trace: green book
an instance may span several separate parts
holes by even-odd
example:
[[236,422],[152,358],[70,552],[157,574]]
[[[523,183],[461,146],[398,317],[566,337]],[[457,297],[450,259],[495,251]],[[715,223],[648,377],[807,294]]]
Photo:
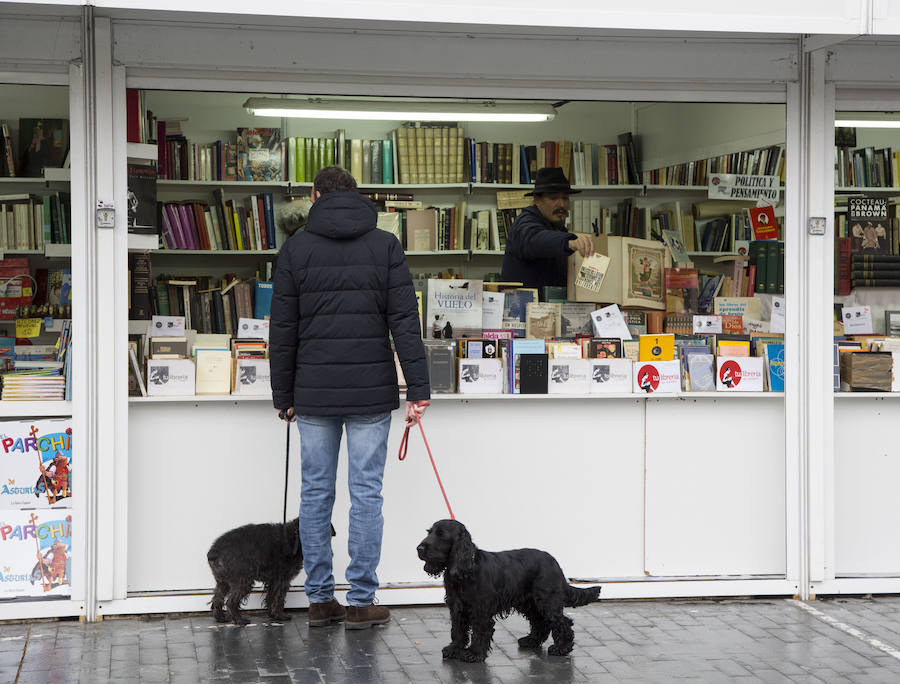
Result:
[[767,278],[765,241],[751,241],[749,249],[749,254],[750,264],[756,265],[755,286],[755,292],[760,293],[767,293]]
[[765,258],[766,264],[766,292],[772,294],[777,293],[778,285],[778,265],[780,252],[778,240],[767,241]]
[[303,138],[298,137],[293,139],[293,142],[295,146],[295,162],[296,166],[295,170],[295,174],[297,182],[305,182],[305,169],[306,171],[305,156],[303,146]]
[[382,184],[392,184],[395,182],[393,176],[393,155],[392,140],[388,139],[384,139],[382,142]]
[[314,180],[313,144],[313,139],[308,137],[303,139],[304,141],[305,174],[304,181],[306,182],[310,182]]
[[325,153],[324,166],[333,165],[336,163],[335,158],[335,142],[333,138],[325,138],[324,141],[325,149]]
[[43,236],[44,245],[52,243],[51,223],[51,215],[50,196],[45,194],[42,198]]

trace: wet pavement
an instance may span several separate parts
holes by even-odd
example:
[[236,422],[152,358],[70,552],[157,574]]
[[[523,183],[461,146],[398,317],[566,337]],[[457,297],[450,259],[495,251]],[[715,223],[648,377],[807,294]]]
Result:
[[519,649],[516,639],[527,632],[526,622],[517,615],[497,622],[493,650],[483,665],[441,660],[441,648],[449,642],[449,617],[446,607],[394,607],[390,623],[372,629],[345,631],[342,626],[309,629],[305,610],[292,611],[293,621],[273,624],[260,613],[248,612],[253,624],[242,628],[216,624],[209,615],[119,618],[88,625],[74,621],[47,621],[19,624],[0,623],[0,682],[49,682],[353,682],[544,682],[667,681],[729,682],[733,680],[771,682],[900,682],[900,597],[826,599],[805,604],[785,599],[668,601],[608,601],[566,611],[575,621],[575,649],[568,657],[549,657],[546,650]]

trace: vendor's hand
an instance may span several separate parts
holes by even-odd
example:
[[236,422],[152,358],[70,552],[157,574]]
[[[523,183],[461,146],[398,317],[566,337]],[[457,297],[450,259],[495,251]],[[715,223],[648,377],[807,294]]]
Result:
[[574,240],[570,240],[568,246],[571,250],[578,252],[583,257],[588,257],[594,253],[594,247],[592,238],[590,235],[582,234],[575,234],[576,236]]
[[293,407],[290,407],[286,409],[277,409],[279,419],[284,420],[288,422],[295,422],[296,418]]
[[430,402],[426,400],[422,400],[420,401],[407,401],[406,404],[405,418],[407,423],[410,424],[417,422],[421,419],[424,414],[427,407],[430,406]]

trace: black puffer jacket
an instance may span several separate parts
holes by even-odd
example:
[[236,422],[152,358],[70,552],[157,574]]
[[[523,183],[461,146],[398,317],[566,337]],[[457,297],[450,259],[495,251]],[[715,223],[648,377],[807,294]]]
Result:
[[394,235],[376,228],[377,213],[372,203],[357,192],[336,192],[323,194],[312,206],[305,230],[297,232],[281,247],[274,284],[270,329],[270,361],[274,406],[279,409],[293,406],[297,414],[320,415],[374,414],[393,410],[399,406],[397,375],[388,334],[393,338],[407,383],[407,400],[422,400],[430,398],[428,372],[414,289],[403,249]]
[[501,280],[505,282],[522,282],[524,286],[538,288],[539,294],[544,286],[565,286],[567,282],[567,266],[568,258],[574,251],[567,245],[576,236],[563,229],[557,229],[544,218],[536,206],[530,206],[523,210],[512,225],[507,239],[502,267]]

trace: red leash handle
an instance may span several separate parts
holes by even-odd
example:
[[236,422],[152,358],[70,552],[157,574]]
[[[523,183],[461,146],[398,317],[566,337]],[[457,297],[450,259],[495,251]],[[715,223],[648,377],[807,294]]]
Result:
[[[416,421],[420,429],[427,452],[441,492],[448,510],[450,519],[455,520],[451,506],[437,469],[432,453],[423,429],[421,419]],[[406,458],[409,442],[409,435],[412,424],[408,422],[401,440],[398,456],[398,460],[402,461]]]

